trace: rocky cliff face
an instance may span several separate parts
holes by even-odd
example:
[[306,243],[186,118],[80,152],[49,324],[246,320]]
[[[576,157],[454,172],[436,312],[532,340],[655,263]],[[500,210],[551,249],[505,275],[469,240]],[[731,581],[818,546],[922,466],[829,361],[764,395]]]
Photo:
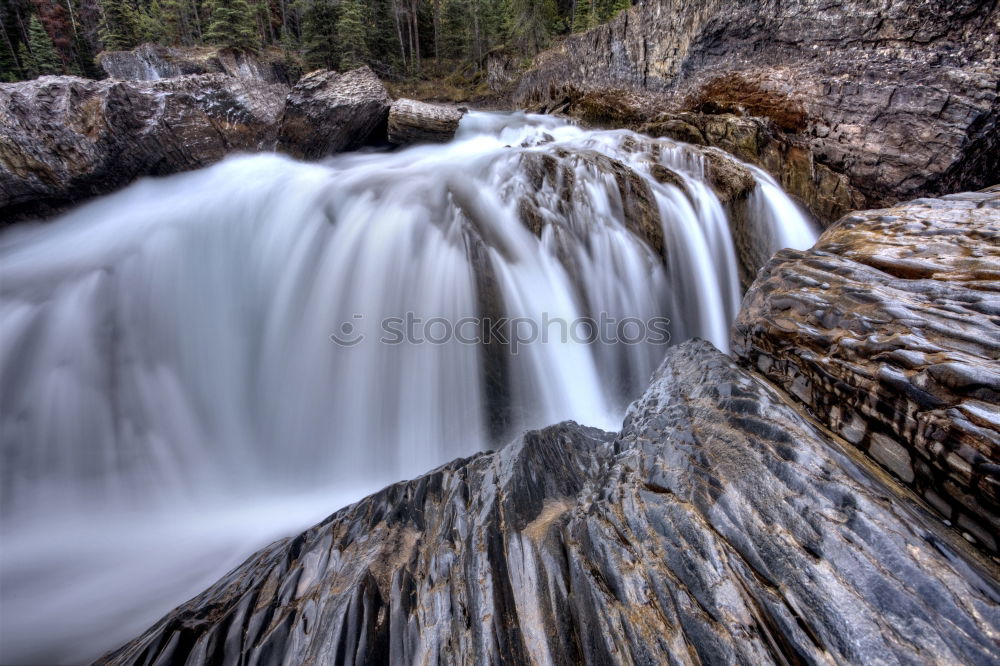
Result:
[[290,92],[287,86],[220,74],[189,75],[155,81],[95,81],[73,77],[44,77],[28,82],[0,85],[0,225],[25,218],[42,218],[88,198],[115,190],[142,175],[164,175],[207,166],[232,153],[279,149],[298,157],[316,158],[363,144],[374,129],[384,125],[391,99],[383,86],[367,67],[347,73],[317,72],[308,76]]
[[967,546],[902,497],[898,489],[855,460],[785,402],[780,393],[706,343],[692,342],[673,349],[616,436],[568,423],[531,433],[496,453],[455,462],[414,481],[395,485],[338,513],[296,538],[283,540],[262,551],[197,598],[173,612],[143,636],[100,661],[104,664],[203,663],[861,663],[995,662],[1000,656],[1000,588],[979,572]]
[[733,333],[734,353],[774,381],[824,423],[914,489],[972,540],[996,553],[1000,531],[1000,225],[1000,189],[952,196],[939,200],[919,200],[890,209],[851,214],[827,231],[810,252],[783,250],[776,255],[748,293]]
[[[896,2],[892,0],[852,0],[831,5],[813,0],[755,0],[748,2],[649,0],[620,15],[614,22],[568,40],[539,59],[520,84],[514,99],[526,107],[565,108],[594,92],[639,91],[648,95],[641,107],[642,120],[699,126],[713,121],[678,118],[677,113],[713,116],[738,125],[743,117],[762,118],[768,150],[792,154],[777,164],[772,157],[756,160],[780,177],[784,186],[811,204],[810,186],[828,189],[817,213],[832,220],[863,196],[869,204],[990,185],[1000,169],[997,123],[1000,113],[1000,8],[995,0]],[[817,169],[846,175],[852,191],[831,200],[829,191],[834,181]],[[713,138],[701,128],[697,132],[707,141]]]
[[292,84],[294,80],[284,63],[277,54],[264,53],[260,56],[241,51],[209,47],[173,48],[150,44],[145,44],[133,50],[104,52],[100,56],[100,65],[109,77],[121,80],[136,81],[153,81],[193,74],[221,73],[238,78],[269,83]]

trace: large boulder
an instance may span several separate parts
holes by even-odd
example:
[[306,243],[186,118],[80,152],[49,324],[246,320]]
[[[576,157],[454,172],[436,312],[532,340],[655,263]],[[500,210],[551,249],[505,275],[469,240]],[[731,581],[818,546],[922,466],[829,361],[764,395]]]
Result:
[[[870,207],[917,196],[986,187],[1000,170],[1000,44],[1000,5],[994,2],[930,0],[914,5],[893,0],[850,0],[833,4],[815,0],[724,2],[717,0],[652,0],[634,6],[606,25],[568,39],[539,57],[521,82],[513,99],[527,108],[564,109],[582,115],[611,117],[616,106],[600,98],[638,92],[653,98],[637,120],[669,122],[690,136],[693,128],[709,142],[713,135],[677,114],[763,118],[767,148],[782,154],[758,158],[791,192],[811,204],[810,186],[826,188],[813,211],[831,221],[857,201],[854,193],[836,194],[836,175],[842,175]],[[816,168],[833,172],[815,177]]]
[[337,513],[300,535],[271,545],[133,641],[98,662],[102,664],[429,663],[665,663],[764,664],[815,663],[996,663],[1000,658],[1000,590],[963,542],[864,462],[853,459],[767,383],[702,341],[671,349],[645,395],[630,408],[621,433],[614,435],[568,423],[530,433],[498,452],[456,461],[416,480],[395,485]]
[[215,162],[234,151],[257,151],[273,148],[287,88],[216,74],[205,74],[147,82],[97,81],[65,76],[51,76],[25,82],[0,85],[0,222],[9,222],[24,217],[41,217],[82,199],[112,191],[139,176],[167,174],[201,167]]
[[278,145],[279,149],[297,157],[314,159],[361,146],[378,130],[384,130],[392,100],[387,90],[372,70],[366,66],[345,73],[317,70],[302,77],[289,94],[281,122]]
[[852,214],[827,230],[811,251],[779,251],[748,292],[733,333],[733,350],[746,364],[768,376],[823,423],[911,487],[976,543],[996,553],[1000,529],[1000,220],[1000,189],[913,201],[893,208]]

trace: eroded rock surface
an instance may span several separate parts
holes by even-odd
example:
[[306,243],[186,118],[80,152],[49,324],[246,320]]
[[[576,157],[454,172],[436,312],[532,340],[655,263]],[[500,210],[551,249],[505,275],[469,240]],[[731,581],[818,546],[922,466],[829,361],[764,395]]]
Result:
[[392,100],[382,83],[371,69],[366,66],[343,73],[321,69],[302,77],[289,94],[280,127],[278,149],[297,157],[314,159],[361,146],[376,129],[385,126]]
[[810,252],[784,250],[776,255],[747,294],[733,334],[733,352],[804,404],[820,420],[916,490],[970,537],[988,550],[997,551],[1000,521],[1000,189],[915,201],[893,208],[852,214],[825,232]]
[[266,52],[256,55],[243,51],[213,47],[172,48],[149,43],[128,51],[108,51],[101,53],[99,58],[101,67],[109,77],[121,80],[135,80],[152,81],[192,74],[221,73],[240,78],[268,83],[291,84],[288,68],[277,54]]
[[432,104],[410,99],[399,99],[391,104],[388,119],[388,139],[390,143],[400,145],[429,142],[434,143],[446,143],[454,138],[465,110],[454,107]]
[[242,80],[220,74],[206,74],[148,82],[97,81],[65,76],[42,77],[33,81],[0,85],[0,222],[10,222],[22,217],[41,217],[80,200],[114,190],[141,175],[159,175],[194,169],[216,162],[231,152],[273,149],[287,88]]
[[[902,199],[987,186],[1000,170],[1000,86],[1000,6],[996,2],[927,0],[903,3],[892,0],[852,0],[832,4],[813,0],[726,2],[717,0],[652,0],[639,4],[610,23],[568,40],[541,56],[521,82],[514,99],[528,108],[567,109],[576,115],[618,123],[629,114],[606,98],[643,93],[651,97],[637,121],[655,122],[728,149],[710,120],[696,120],[701,116],[756,117],[765,128],[723,127],[725,133],[750,131],[769,153],[754,159],[780,179],[784,187],[814,207],[814,213],[831,221],[859,202],[851,191],[837,193],[839,174],[848,177],[850,187],[872,206]],[[824,189],[813,196],[808,187]]]
[[630,408],[621,434],[615,435],[567,423],[530,433],[498,452],[457,461],[416,480],[394,485],[337,513],[300,536],[272,544],[131,643],[102,659],[102,664],[205,663],[743,663],[995,663],[1000,657],[1000,590],[963,541],[901,497],[902,490],[831,442],[769,385],[702,341],[672,348],[645,395]]

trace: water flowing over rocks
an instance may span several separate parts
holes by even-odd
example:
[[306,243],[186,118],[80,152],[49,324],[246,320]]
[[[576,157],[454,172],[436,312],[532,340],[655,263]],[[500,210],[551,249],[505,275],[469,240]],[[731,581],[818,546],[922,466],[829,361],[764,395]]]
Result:
[[852,214],[830,228],[811,251],[779,251],[746,296],[733,336],[734,353],[781,386],[821,421],[909,485],[979,545],[997,552],[1000,529],[1000,220],[1000,186],[988,191],[917,200],[889,209]]
[[454,462],[413,481],[397,484],[337,513],[300,536],[276,542],[99,664],[208,663],[773,663],[856,663],[874,659],[900,663],[995,663],[1000,657],[1000,590],[966,544],[905,498],[905,493],[806,419],[763,379],[703,342],[695,341],[671,349],[644,396],[632,406],[618,435],[566,423],[530,433],[497,452]]
[[267,83],[291,84],[288,69],[278,54],[263,53],[258,56],[245,51],[207,47],[174,48],[150,44],[146,44],[129,51],[115,51],[103,52],[99,58],[101,67],[109,77],[121,80],[140,81],[152,81],[193,74],[220,73],[239,78]]
[[278,148],[292,156],[312,159],[361,146],[375,130],[386,123],[392,98],[373,71],[366,66],[343,73],[319,70],[302,77],[289,94],[280,126]]
[[288,88],[252,82],[219,74],[204,74],[149,82],[95,81],[70,76],[50,76],[26,82],[0,85],[0,220],[9,221],[26,216],[39,217],[77,201],[121,187],[140,175],[160,175],[199,168],[218,161],[231,152],[272,149]]
[[1000,169],[1000,94],[1000,7],[996,2],[925,0],[914,4],[885,0],[852,0],[833,5],[812,0],[742,2],[651,0],[632,7],[610,23],[569,39],[539,57],[520,83],[513,100],[524,107],[566,111],[595,121],[657,123],[664,135],[709,143],[730,150],[733,143],[742,143],[749,153],[741,155],[768,169],[788,191],[806,202],[820,218],[831,221],[863,202],[871,206],[913,197],[988,186]]
[[233,153],[279,150],[300,158],[318,158],[362,145],[373,132],[383,135],[391,97],[376,76],[367,67],[341,74],[321,70],[305,76],[290,93],[286,85],[222,74],[183,75],[152,81],[96,81],[66,76],[51,76],[20,83],[0,84],[0,226],[20,219],[46,217],[82,200],[115,190],[144,175],[165,175],[210,165]]

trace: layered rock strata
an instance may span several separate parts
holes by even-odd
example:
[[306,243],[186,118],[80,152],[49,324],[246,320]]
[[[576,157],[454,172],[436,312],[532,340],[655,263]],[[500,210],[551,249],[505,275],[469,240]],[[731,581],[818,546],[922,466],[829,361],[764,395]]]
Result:
[[733,334],[733,353],[775,382],[825,424],[913,488],[979,545],[996,552],[1000,531],[1000,189],[961,194],[934,200],[918,200],[892,208],[851,214],[824,233],[814,248],[805,252],[786,250],[777,253],[747,294]]
[[843,451],[763,380],[701,341],[672,348],[645,395],[632,406],[617,436],[567,423],[530,433],[500,451],[454,462],[414,481],[398,484],[340,511],[298,537],[274,543],[100,664],[209,663],[855,663],[876,659],[896,663],[995,663],[1000,657],[1000,591],[963,542],[901,496],[903,491]]
[[[642,105],[641,121],[673,124],[690,136],[691,128],[711,143],[718,133],[698,126],[720,122],[687,118],[683,113],[724,117],[725,132],[752,130],[758,137],[766,136],[767,150],[790,153],[777,165],[765,154],[754,160],[771,170],[785,188],[808,202],[814,196],[822,203],[813,212],[831,221],[856,204],[853,194],[830,201],[835,179],[824,170],[844,175],[869,206],[912,197],[987,186],[1000,170],[1000,36],[1000,6],[996,2],[927,0],[903,4],[889,0],[851,0],[833,5],[812,0],[754,0],[747,2],[652,0],[639,4],[606,25],[568,39],[540,57],[521,82],[513,99],[528,108],[567,109],[579,115],[621,115],[607,99],[642,93],[651,100]],[[740,117],[763,119],[764,128],[739,128]],[[826,192],[813,196],[808,187],[812,181]]]

